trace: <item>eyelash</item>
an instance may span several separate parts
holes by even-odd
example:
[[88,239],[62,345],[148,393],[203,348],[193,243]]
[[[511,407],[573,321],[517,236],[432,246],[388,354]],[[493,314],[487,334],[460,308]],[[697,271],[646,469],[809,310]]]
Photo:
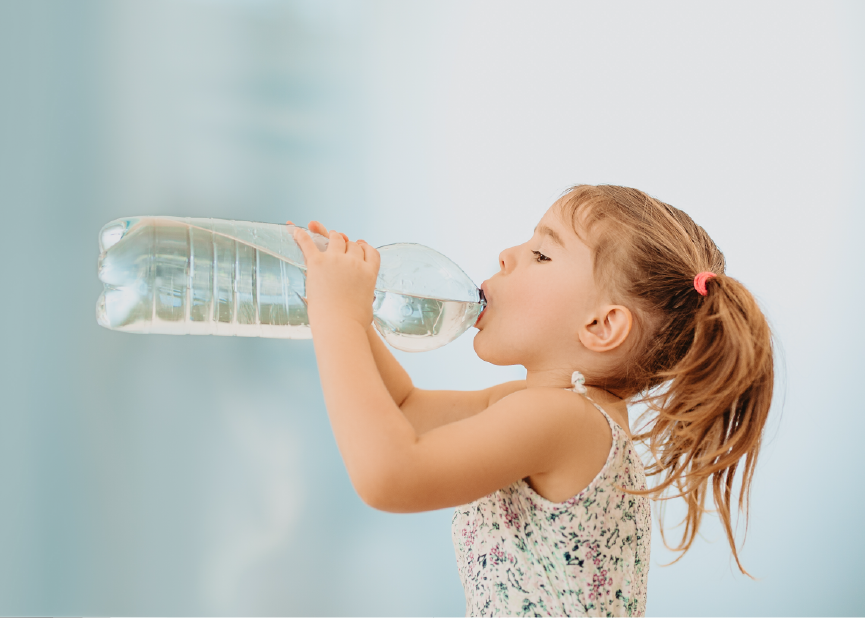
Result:
[[533,250],[532,253],[538,256],[545,258],[544,260],[537,258],[536,259],[537,262],[550,261],[548,257],[541,253]]

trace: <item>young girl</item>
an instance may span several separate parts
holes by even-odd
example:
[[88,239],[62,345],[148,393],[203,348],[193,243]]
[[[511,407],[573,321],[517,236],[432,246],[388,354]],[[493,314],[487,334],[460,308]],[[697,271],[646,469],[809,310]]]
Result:
[[[460,577],[465,589],[468,615],[641,615],[645,614],[651,531],[650,502],[673,484],[687,503],[686,527],[677,550],[685,554],[698,530],[709,486],[741,572],[730,519],[732,483],[744,455],[739,507],[745,506],[774,387],[771,331],[750,292],[724,273],[724,257],[707,233],[683,212],[637,190],[625,187],[579,185],[569,190],[545,212],[529,241],[500,253],[500,272],[482,284],[488,306],[478,322],[473,347],[480,358],[496,365],[524,365],[527,378],[475,392],[418,390],[370,324],[380,254],[371,246],[312,222],[310,230],[329,236],[328,250],[321,253],[306,233],[294,232],[306,260],[308,312],[326,405],[336,440],[354,487],[367,505],[390,512],[415,512],[455,507],[452,530]],[[645,402],[654,422],[646,432],[631,435],[627,404]],[[655,460],[645,471],[633,443],[646,442]],[[660,483],[648,490],[645,476],[660,475]]]

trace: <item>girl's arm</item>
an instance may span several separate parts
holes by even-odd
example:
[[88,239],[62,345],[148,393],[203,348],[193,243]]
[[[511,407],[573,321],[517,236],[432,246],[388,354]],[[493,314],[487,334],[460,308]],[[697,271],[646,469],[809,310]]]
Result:
[[395,402],[377,367],[367,330],[372,321],[371,299],[381,258],[376,250],[365,243],[349,243],[338,233],[331,231],[327,252],[320,252],[309,236],[297,229],[294,237],[303,252],[307,266],[307,293],[310,323],[325,402],[335,439],[355,490],[364,502],[378,509],[396,512],[428,511],[467,503],[533,474],[548,472],[558,467],[564,456],[581,447],[579,425],[582,399],[560,389],[527,389],[511,394],[476,415],[437,428],[419,436]]
[[386,344],[381,339],[372,323],[366,327],[367,334],[372,353],[377,367],[383,381],[394,402],[401,407],[414,389],[410,376],[394,356],[387,348]]
[[596,435],[581,431],[586,415],[595,414],[581,398],[562,389],[523,389],[505,397],[477,414],[418,435],[390,394],[377,368],[365,327],[350,319],[322,319],[315,323],[313,340],[327,410],[336,441],[355,490],[364,502],[380,510],[394,512],[422,512],[465,504],[528,476],[553,471],[575,449],[587,449]]
[[394,356],[371,323],[366,329],[373,356],[384,383],[392,398],[412,425],[419,436],[442,425],[462,420],[481,412],[491,405],[509,394],[526,388],[526,380],[517,380],[480,390],[463,391],[457,390],[427,390],[414,387],[409,375]]
[[368,486],[365,502],[379,510],[398,513],[423,512],[467,504],[524,478],[557,470],[576,453],[596,450],[598,441],[605,434],[598,431],[597,412],[585,399],[563,389],[522,389],[505,397],[474,416],[438,427],[422,435],[407,448],[391,451],[373,484]]

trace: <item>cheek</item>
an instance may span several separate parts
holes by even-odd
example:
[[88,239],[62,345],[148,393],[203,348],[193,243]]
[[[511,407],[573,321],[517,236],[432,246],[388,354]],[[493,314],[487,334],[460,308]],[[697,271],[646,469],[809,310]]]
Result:
[[536,278],[525,282],[520,288],[520,293],[512,293],[504,300],[502,313],[506,320],[515,320],[523,326],[532,330],[536,330],[538,326],[557,318],[562,306],[561,299],[548,283],[543,282]]
[[558,296],[554,296],[548,293],[537,295],[534,300],[530,316],[528,316],[527,321],[532,324],[532,328],[539,334],[543,333],[553,336],[561,331],[568,318],[568,314],[567,303],[563,302],[562,298]]
[[584,311],[586,299],[584,292],[580,292],[573,279],[564,281],[551,279],[543,280],[539,278],[527,284],[526,294],[514,302],[514,306],[518,308],[515,318],[525,321],[527,330],[531,330],[536,334],[554,338],[570,328],[577,315]]

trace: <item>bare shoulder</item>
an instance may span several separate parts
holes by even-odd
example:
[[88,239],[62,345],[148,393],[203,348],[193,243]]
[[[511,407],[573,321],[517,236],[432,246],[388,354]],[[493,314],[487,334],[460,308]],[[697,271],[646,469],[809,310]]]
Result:
[[519,391],[526,390],[527,388],[527,382],[524,378],[523,380],[515,380],[496,385],[488,389],[489,395],[489,400],[488,405],[492,405],[507,396]]
[[567,390],[543,388],[539,389],[527,389],[526,401],[536,402],[555,415],[561,434],[561,440],[556,440],[557,446],[553,464],[547,471],[530,475],[526,480],[535,492],[548,500],[557,503],[564,502],[584,489],[600,471],[606,463],[612,444],[612,433],[610,425],[603,414],[583,396]]
[[555,410],[566,418],[581,424],[587,423],[601,429],[607,428],[609,434],[609,425],[601,412],[585,397],[566,389],[543,387],[545,388],[528,388],[508,394],[509,398],[517,395],[525,402],[539,405]]
[[[567,443],[577,449],[589,443],[595,444],[599,439],[606,442],[609,448],[612,438],[611,429],[604,415],[589,401],[584,397],[567,389],[549,388],[521,388],[503,396],[498,400],[500,404],[516,405],[539,421],[542,416],[550,424],[568,436]],[[566,457],[573,450],[569,448]]]

